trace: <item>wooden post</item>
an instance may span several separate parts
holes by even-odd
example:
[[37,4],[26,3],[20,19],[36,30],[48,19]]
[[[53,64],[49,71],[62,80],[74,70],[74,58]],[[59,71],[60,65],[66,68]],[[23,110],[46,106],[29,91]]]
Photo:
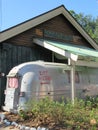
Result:
[[68,61],[68,65],[72,66],[71,67],[71,74],[70,72],[71,80],[71,99],[73,104],[74,104],[75,94],[75,61],[74,61],[69,58]]
[[75,65],[72,65],[71,70],[71,92],[72,102],[74,105],[75,92]]
[[70,59],[69,58],[68,64],[71,65],[71,99],[73,104],[74,104],[75,94],[75,62]]
[[52,62],[54,62],[54,52],[52,52]]

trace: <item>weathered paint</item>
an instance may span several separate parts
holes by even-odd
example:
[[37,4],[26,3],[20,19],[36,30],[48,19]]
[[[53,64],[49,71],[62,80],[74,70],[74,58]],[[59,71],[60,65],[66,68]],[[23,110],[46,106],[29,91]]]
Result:
[[[71,98],[72,94],[71,85],[72,82],[71,77],[71,67],[67,65],[58,63],[52,63],[40,61],[35,61],[37,62],[30,62],[22,64],[19,65],[13,68],[9,73],[7,77],[7,81],[5,94],[5,106],[2,108],[7,111],[14,110],[18,111],[19,107],[25,108],[25,103],[29,101],[27,100],[33,99],[33,100],[37,99],[37,100],[46,96],[47,96],[54,100],[61,100],[62,97],[66,99],[67,98]],[[74,78],[75,80],[74,96],[80,98],[86,98],[84,97],[88,95],[90,96],[94,96],[98,94],[98,79],[97,81],[98,73],[97,75],[98,69],[93,68],[81,67],[75,67],[75,76]],[[9,85],[9,79],[12,78],[12,85],[13,86]],[[19,80],[18,81],[17,83],[15,77]],[[17,88],[17,84],[18,82],[18,87]]]

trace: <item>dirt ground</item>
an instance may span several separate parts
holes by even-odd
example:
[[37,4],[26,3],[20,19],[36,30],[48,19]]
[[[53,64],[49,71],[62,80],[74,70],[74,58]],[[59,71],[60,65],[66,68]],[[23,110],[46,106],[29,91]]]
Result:
[[13,128],[10,126],[5,126],[7,127],[4,126],[0,128],[0,130],[20,130],[17,128],[13,127]]
[[[50,120],[46,123],[46,121],[40,120],[39,121],[36,117],[36,119],[32,118],[32,114],[30,112],[29,114],[29,118],[25,119],[25,120],[21,118],[20,117],[18,114],[8,113],[9,112],[4,112],[5,116],[5,120],[6,119],[11,122],[16,122],[17,124],[26,126],[31,128],[32,127],[36,128],[36,129],[40,126],[41,127],[48,128],[50,130],[68,130],[62,126],[57,126],[59,125],[55,124],[56,123]],[[10,130],[8,129],[12,130],[16,130],[18,129],[12,126],[8,127],[6,127],[2,129],[1,127],[0,130]]]

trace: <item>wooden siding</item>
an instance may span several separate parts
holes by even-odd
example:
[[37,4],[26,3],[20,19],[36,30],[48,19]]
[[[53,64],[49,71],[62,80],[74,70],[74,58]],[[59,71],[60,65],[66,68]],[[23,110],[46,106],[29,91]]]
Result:
[[[52,20],[49,20],[33,28],[29,29],[29,30],[22,33],[12,38],[7,40],[7,42],[12,43],[18,45],[28,46],[32,47],[33,45],[33,38],[36,34],[35,33],[35,29],[40,29],[44,31],[45,29],[51,31],[57,32],[58,33],[62,33],[64,35],[68,35],[76,37],[76,41],[70,42],[73,44],[83,45],[88,47],[92,48],[92,47],[80,34],[69,22],[63,15],[60,15],[56,17],[51,19]],[[52,39],[54,40],[66,42],[67,41],[56,39]]]
[[[51,61],[52,59],[52,55],[51,51],[45,49],[38,46],[35,46],[31,48],[30,47],[18,46],[7,43],[3,43],[0,49],[0,71],[5,73],[5,75],[9,74],[8,73],[11,69],[13,67],[21,63],[25,62],[38,60]],[[4,104],[4,92],[6,85],[6,75],[5,77],[0,78],[0,102],[1,106],[3,102]]]
[[[68,35],[80,37],[81,38],[73,42],[70,43],[73,44],[77,44],[86,46],[92,48],[91,46],[80,34],[68,21],[63,15],[58,15],[60,16],[55,17],[52,19],[26,31],[11,38],[2,43],[1,42],[0,49],[0,71],[5,73],[7,75],[11,68],[21,63],[29,61],[42,60],[47,61],[51,61],[52,59],[52,52],[44,48],[34,44],[33,41],[33,37],[37,37],[36,33],[35,32],[36,29],[53,31],[58,33],[62,33],[64,35]],[[1,79],[0,77],[0,105],[3,105],[4,101],[4,92],[6,84],[6,77],[2,77]],[[58,62],[67,62],[64,60],[60,60],[55,57],[55,61]],[[66,42],[66,41],[59,39],[54,38],[50,38],[52,40],[54,40]],[[45,38],[49,38],[50,37],[43,37]]]

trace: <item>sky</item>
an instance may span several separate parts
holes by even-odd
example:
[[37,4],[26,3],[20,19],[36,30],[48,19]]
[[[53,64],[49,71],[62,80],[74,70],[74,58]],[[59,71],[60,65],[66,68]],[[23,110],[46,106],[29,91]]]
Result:
[[63,4],[68,11],[72,10],[76,12],[74,13],[80,14],[78,13],[83,13],[85,15],[90,15],[94,18],[97,18],[98,14],[98,0],[0,0],[0,31],[3,31],[18,24],[23,22],[32,18],[48,11],[57,7]]

